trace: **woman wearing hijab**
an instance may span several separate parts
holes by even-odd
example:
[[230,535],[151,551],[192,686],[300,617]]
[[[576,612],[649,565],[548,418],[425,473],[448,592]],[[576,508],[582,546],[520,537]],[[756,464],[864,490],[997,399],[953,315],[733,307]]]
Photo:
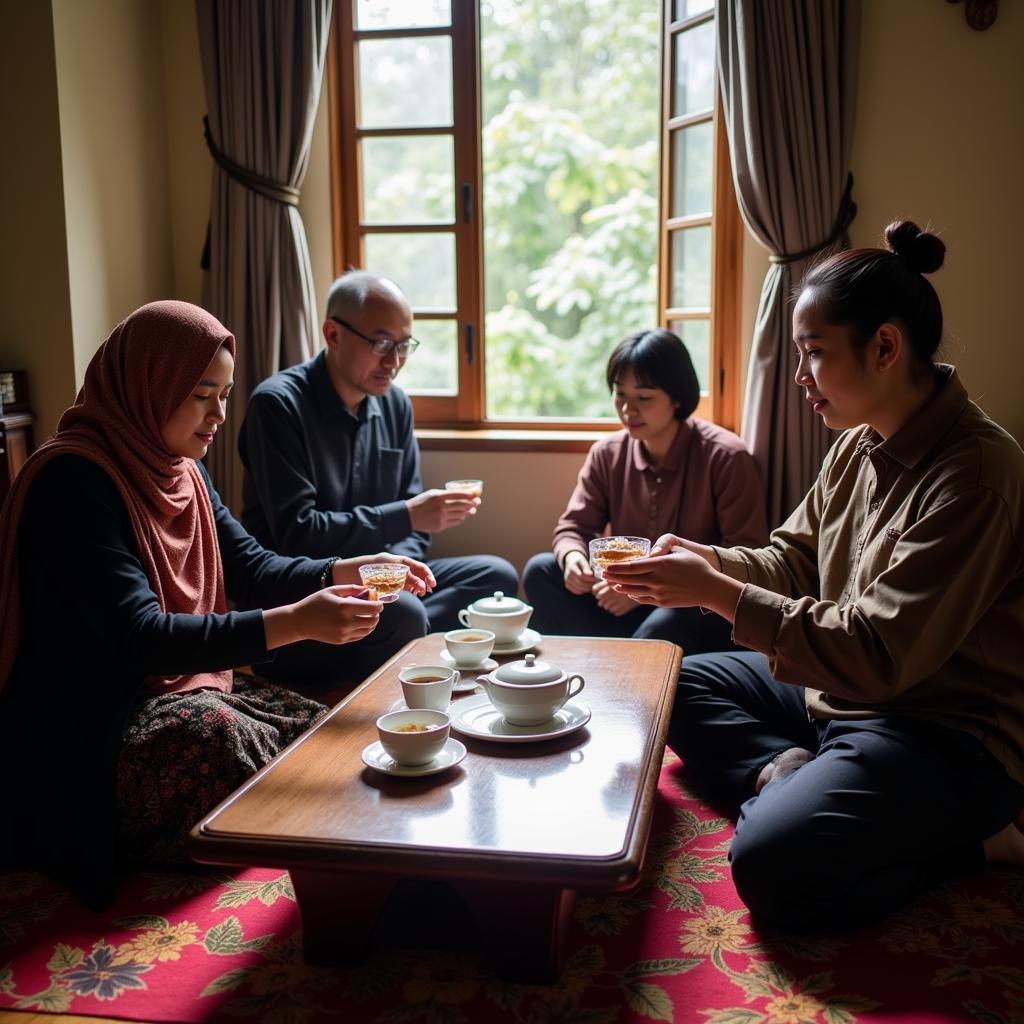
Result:
[[[199,462],[216,435],[233,378],[235,339],[213,316],[191,304],[166,301],[144,306],[118,325],[90,362],[78,401],[62,415],[56,434],[25,463],[0,513],[0,769],[9,783],[5,812],[10,851],[63,878],[87,901],[98,906],[111,898],[115,865],[124,860],[166,865],[186,862],[185,839],[193,823],[295,738],[325,710],[322,705],[260,680],[233,679],[232,667],[268,661],[284,645],[309,639],[338,644],[359,640],[374,630],[382,607],[358,586],[358,559],[283,558],[263,549],[229,514]],[[429,569],[411,559],[373,555],[410,565],[409,588],[422,593],[431,585]],[[257,610],[228,612],[228,596]]]

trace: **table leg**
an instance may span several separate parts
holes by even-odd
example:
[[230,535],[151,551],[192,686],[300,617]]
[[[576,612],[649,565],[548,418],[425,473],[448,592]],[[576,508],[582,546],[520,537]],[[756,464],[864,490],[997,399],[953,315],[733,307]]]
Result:
[[508,885],[498,882],[479,882],[461,881],[454,884],[476,919],[483,954],[494,966],[499,975],[507,980],[535,983],[549,983],[557,981],[563,965],[566,939],[576,900],[575,890],[525,885]]
[[307,963],[319,965],[341,965],[358,963],[368,955],[375,924],[396,880],[387,876],[371,874],[357,874],[328,870],[291,869],[290,873],[301,917],[304,959]]

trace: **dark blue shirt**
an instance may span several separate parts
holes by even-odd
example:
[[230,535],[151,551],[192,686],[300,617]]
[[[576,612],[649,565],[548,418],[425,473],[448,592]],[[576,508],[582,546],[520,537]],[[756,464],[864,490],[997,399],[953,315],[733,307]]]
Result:
[[406,502],[423,491],[411,402],[402,390],[393,385],[383,397],[366,396],[355,415],[346,406],[331,384],[323,351],[311,361],[285,370],[263,381],[252,394],[239,435],[239,451],[244,468],[242,524],[263,545],[282,554],[315,557],[352,556],[386,550],[422,560],[430,540],[429,534],[413,531]]

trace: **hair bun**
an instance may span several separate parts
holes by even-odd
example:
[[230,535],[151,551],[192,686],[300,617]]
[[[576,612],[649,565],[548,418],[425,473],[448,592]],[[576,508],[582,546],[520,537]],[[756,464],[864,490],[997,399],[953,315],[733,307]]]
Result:
[[891,222],[885,230],[885,242],[888,249],[905,260],[915,270],[923,274],[932,273],[940,268],[944,261],[946,246],[936,235],[921,231],[916,223],[906,220]]

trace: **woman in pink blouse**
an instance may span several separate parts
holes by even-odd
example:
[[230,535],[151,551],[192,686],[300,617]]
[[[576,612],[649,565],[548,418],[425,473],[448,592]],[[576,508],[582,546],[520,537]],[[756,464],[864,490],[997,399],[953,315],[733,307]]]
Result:
[[588,541],[605,533],[656,538],[668,532],[723,546],[761,546],[768,540],[762,486],[753,460],[740,438],[722,427],[692,416],[701,394],[690,356],[680,338],[664,328],[633,333],[616,346],[607,364],[606,379],[623,429],[596,443],[589,452],[571,498],[554,531],[553,552],[534,555],[525,569],[524,588],[534,610],[533,625],[548,634],[661,638],[680,644],[687,654],[731,649],[730,624],[718,616],[702,614],[701,610],[640,606],[593,576],[588,559]]

